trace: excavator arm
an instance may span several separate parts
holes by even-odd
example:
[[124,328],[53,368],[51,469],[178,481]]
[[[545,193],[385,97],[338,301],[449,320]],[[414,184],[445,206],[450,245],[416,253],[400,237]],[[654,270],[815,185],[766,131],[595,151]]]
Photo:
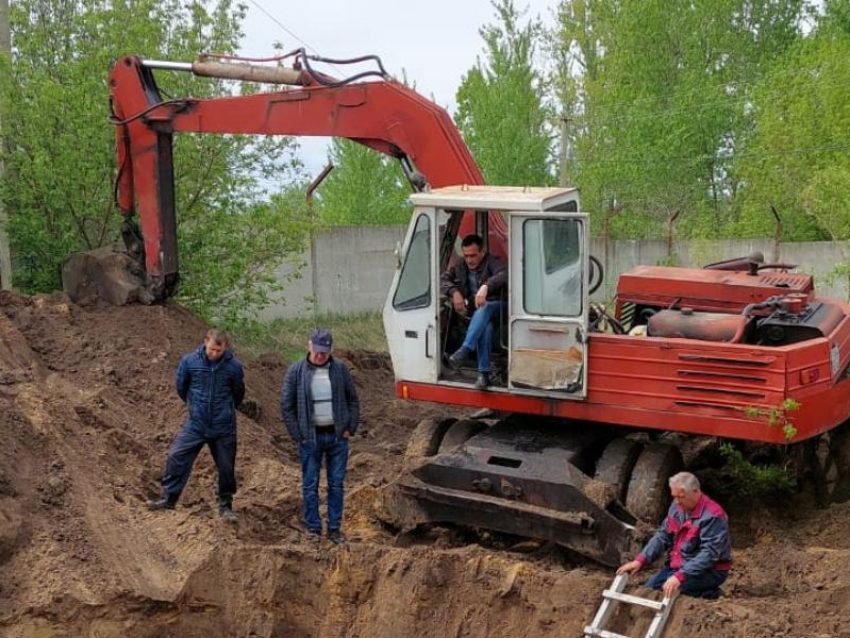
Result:
[[162,99],[151,70],[156,67],[198,71],[194,65],[145,61],[131,55],[117,60],[109,77],[113,122],[116,126],[118,159],[117,202],[124,218],[122,233],[130,255],[145,266],[146,286],[154,299],[165,299],[174,292],[178,278],[177,236],[172,151],[173,134],[181,132],[259,135],[330,136],[346,138],[401,160],[406,173],[414,184],[418,172],[431,187],[459,184],[483,185],[483,176],[447,112],[405,86],[384,77],[378,81],[350,83],[328,81],[327,77],[308,70],[221,64],[206,74],[230,78],[232,70],[239,79],[254,79],[251,70],[279,71],[276,80],[298,85],[282,90],[245,96],[204,99]]

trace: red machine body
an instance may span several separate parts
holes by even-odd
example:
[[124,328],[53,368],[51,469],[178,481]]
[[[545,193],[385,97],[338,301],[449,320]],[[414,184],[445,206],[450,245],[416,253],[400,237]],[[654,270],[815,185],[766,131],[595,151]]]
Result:
[[[850,412],[850,383],[846,383],[850,358],[850,306],[836,301],[817,301],[811,276],[782,272],[750,274],[743,272],[682,268],[640,266],[619,277],[616,316],[621,319],[640,308],[654,308],[654,317],[685,311],[678,321],[660,322],[659,334],[652,334],[652,319],[645,336],[592,333],[589,337],[587,400],[576,401],[449,388],[399,382],[398,394],[408,398],[635,427],[773,443],[788,443],[786,424],[794,427],[793,441],[807,440],[844,423]],[[742,315],[748,305],[759,303],[774,295],[782,299],[778,306],[800,311],[810,309],[808,321],[816,331],[793,343],[733,343],[733,337],[743,324],[760,320]],[[795,409],[786,409],[788,399],[800,405]],[[792,319],[800,314],[788,313]]]
[[175,201],[172,156],[172,134],[180,132],[261,135],[325,136],[344,137],[399,159],[409,160],[432,186],[459,184],[483,184],[483,176],[447,112],[400,83],[387,80],[328,87],[302,75],[307,85],[274,92],[227,98],[162,100],[150,69],[138,57],[128,56],[116,61],[109,78],[113,114],[116,125],[119,174],[117,190],[119,208],[127,221],[133,219],[137,211],[144,245],[144,263],[150,288],[157,299],[171,295],[178,277]]

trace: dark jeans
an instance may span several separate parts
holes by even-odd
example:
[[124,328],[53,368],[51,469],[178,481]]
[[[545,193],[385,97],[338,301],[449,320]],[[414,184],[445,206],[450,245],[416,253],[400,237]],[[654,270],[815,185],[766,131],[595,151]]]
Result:
[[[689,576],[680,587],[680,593],[689,596],[710,599],[717,599],[720,594],[720,587],[727,578],[729,572],[725,570],[711,570],[697,576]],[[647,581],[644,586],[655,590],[661,591],[666,580],[677,572],[667,565]]]
[[344,481],[346,473],[349,448],[348,440],[331,432],[327,433],[316,432],[316,443],[302,442],[299,447],[299,454],[302,465],[302,471],[304,511],[304,522],[309,531],[321,531],[322,526],[319,514],[319,480],[323,459],[325,460],[328,486],[327,498],[328,512],[328,522],[327,527],[329,531],[336,531],[340,529],[343,511],[344,489]]
[[485,305],[477,309],[472,316],[462,347],[468,351],[475,351],[477,355],[478,372],[491,372],[490,356],[493,339],[494,328],[497,324],[505,303],[501,301],[487,301]]
[[210,437],[205,435],[201,429],[194,425],[186,424],[175,437],[169,450],[164,474],[161,481],[165,494],[177,497],[182,493],[188,481],[195,459],[204,445],[208,445],[218,472],[218,482],[217,493],[220,505],[230,504],[237,488],[235,473],[235,464],[237,449],[237,438],[235,432],[224,436]]

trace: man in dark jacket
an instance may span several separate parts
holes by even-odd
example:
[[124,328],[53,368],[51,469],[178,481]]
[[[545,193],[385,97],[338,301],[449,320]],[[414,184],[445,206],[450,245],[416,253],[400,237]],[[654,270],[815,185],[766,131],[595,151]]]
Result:
[[691,596],[713,599],[720,595],[720,586],[727,579],[731,564],[731,546],[727,514],[720,505],[701,492],[699,481],[692,473],[682,472],[670,478],[669,483],[673,500],[666,518],[656,533],[636,559],[621,566],[616,573],[636,573],[665,552],[669,552],[669,558],[665,566],[646,583],[647,587],[662,591],[666,597],[672,597],[679,593]]
[[319,511],[319,479],[323,459],[326,465],[327,479],[328,539],[337,544],[343,544],[345,540],[340,530],[343,511],[344,486],[349,450],[349,438],[356,432],[359,418],[359,402],[355,387],[347,367],[331,357],[332,335],[326,329],[316,329],[308,342],[308,354],[289,368],[285,376],[281,393],[281,415],[289,434],[298,445],[302,469],[303,518],[308,533],[321,536],[322,527]]
[[164,475],[161,480],[163,491],[162,498],[147,502],[151,510],[173,509],[187,483],[194,462],[203,445],[208,445],[218,472],[217,494],[220,514],[227,522],[236,523],[237,519],[232,510],[232,498],[236,491],[235,465],[237,446],[236,410],[244,399],[245,391],[243,366],[228,348],[229,340],[224,332],[212,328],[207,333],[203,344],[180,360],[176,375],[176,391],[187,407],[188,418],[169,449]]
[[477,356],[477,367],[478,373],[475,388],[484,389],[490,385],[490,355],[494,329],[504,308],[503,296],[507,286],[507,268],[501,259],[484,251],[483,238],[471,233],[462,240],[463,259],[447,269],[441,277],[441,293],[449,298],[456,312],[463,315],[473,312],[464,342],[460,348],[449,357],[449,365],[458,369],[465,359],[475,352]]

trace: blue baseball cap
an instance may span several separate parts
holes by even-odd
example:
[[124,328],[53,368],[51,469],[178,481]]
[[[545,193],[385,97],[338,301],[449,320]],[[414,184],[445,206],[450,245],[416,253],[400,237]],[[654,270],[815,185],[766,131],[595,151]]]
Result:
[[333,339],[331,333],[325,329],[320,328],[315,330],[314,330],[310,338],[311,343],[314,351],[322,353],[329,353],[332,349]]

